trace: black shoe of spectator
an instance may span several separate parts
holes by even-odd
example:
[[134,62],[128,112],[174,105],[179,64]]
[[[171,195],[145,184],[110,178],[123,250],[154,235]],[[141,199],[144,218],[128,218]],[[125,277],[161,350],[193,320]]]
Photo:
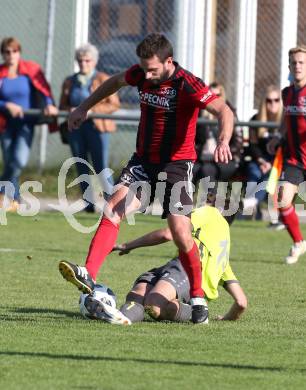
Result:
[[94,213],[95,211],[94,205],[92,204],[88,204],[84,209],[85,212],[90,213]]

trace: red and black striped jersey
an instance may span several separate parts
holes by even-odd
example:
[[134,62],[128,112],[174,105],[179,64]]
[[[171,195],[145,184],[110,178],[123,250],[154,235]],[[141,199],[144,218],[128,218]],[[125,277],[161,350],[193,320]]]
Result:
[[136,152],[138,156],[151,163],[160,163],[179,160],[196,160],[196,155],[194,143],[195,139],[196,126],[199,110],[204,108],[212,101],[217,98],[203,81],[181,67],[176,63],[174,63],[176,69],[172,76],[159,84],[154,84],[145,78],[145,73],[139,65],[134,65],[126,71],[125,80],[129,85],[138,87],[141,114],[137,136]]
[[284,151],[284,157],[286,162],[291,165],[297,166],[303,169],[306,169],[306,86],[299,89],[297,89],[292,85],[282,90],[282,96],[284,107],[284,117],[286,128],[286,139]]

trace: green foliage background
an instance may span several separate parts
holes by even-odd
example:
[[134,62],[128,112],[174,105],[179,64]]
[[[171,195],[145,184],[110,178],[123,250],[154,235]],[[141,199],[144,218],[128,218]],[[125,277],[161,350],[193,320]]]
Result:
[[[9,216],[7,226],[1,226],[1,244],[0,249],[2,298],[0,304],[0,387],[4,389],[191,389],[304,389],[306,376],[306,304],[305,291],[306,255],[294,266],[285,266],[282,261],[292,243],[286,232],[272,232],[261,222],[236,221],[232,228],[232,248],[231,261],[233,269],[245,290],[249,300],[249,309],[239,322],[218,322],[213,319],[226,311],[232,301],[224,291],[220,291],[220,298],[210,304],[210,322],[208,326],[154,322],[149,319],[142,323],[127,328],[82,319],[78,311],[78,291],[61,277],[57,269],[58,261],[65,259],[80,263],[84,262],[92,235],[85,235],[74,231],[60,213],[50,212],[31,217]],[[110,255],[100,274],[100,280],[111,287],[116,293],[120,305],[137,275],[150,267],[162,264],[174,254],[174,247],[171,243],[156,247],[139,249],[126,256]],[[120,241],[130,239],[163,225],[159,218],[141,215],[137,217],[135,226],[121,225]],[[80,212],[78,220],[88,226],[96,222],[98,215],[87,215]]]

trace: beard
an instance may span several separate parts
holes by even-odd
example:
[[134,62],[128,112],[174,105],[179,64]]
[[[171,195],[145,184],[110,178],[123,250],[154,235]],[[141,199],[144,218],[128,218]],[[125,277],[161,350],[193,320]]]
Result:
[[160,78],[152,79],[151,78],[151,82],[155,85],[157,85],[169,79],[170,75],[168,70],[164,70],[160,76],[158,77]]

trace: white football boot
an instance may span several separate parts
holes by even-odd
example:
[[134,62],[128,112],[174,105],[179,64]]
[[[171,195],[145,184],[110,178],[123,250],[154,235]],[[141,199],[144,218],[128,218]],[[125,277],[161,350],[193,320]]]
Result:
[[299,257],[305,253],[306,253],[306,241],[304,240],[293,244],[289,252],[289,254],[285,259],[285,263],[288,265],[295,264],[298,260]]
[[91,297],[89,297],[86,307],[91,317],[111,324],[120,325],[131,325],[132,323],[129,318],[126,317],[121,311],[110,305],[104,302],[96,300]]

